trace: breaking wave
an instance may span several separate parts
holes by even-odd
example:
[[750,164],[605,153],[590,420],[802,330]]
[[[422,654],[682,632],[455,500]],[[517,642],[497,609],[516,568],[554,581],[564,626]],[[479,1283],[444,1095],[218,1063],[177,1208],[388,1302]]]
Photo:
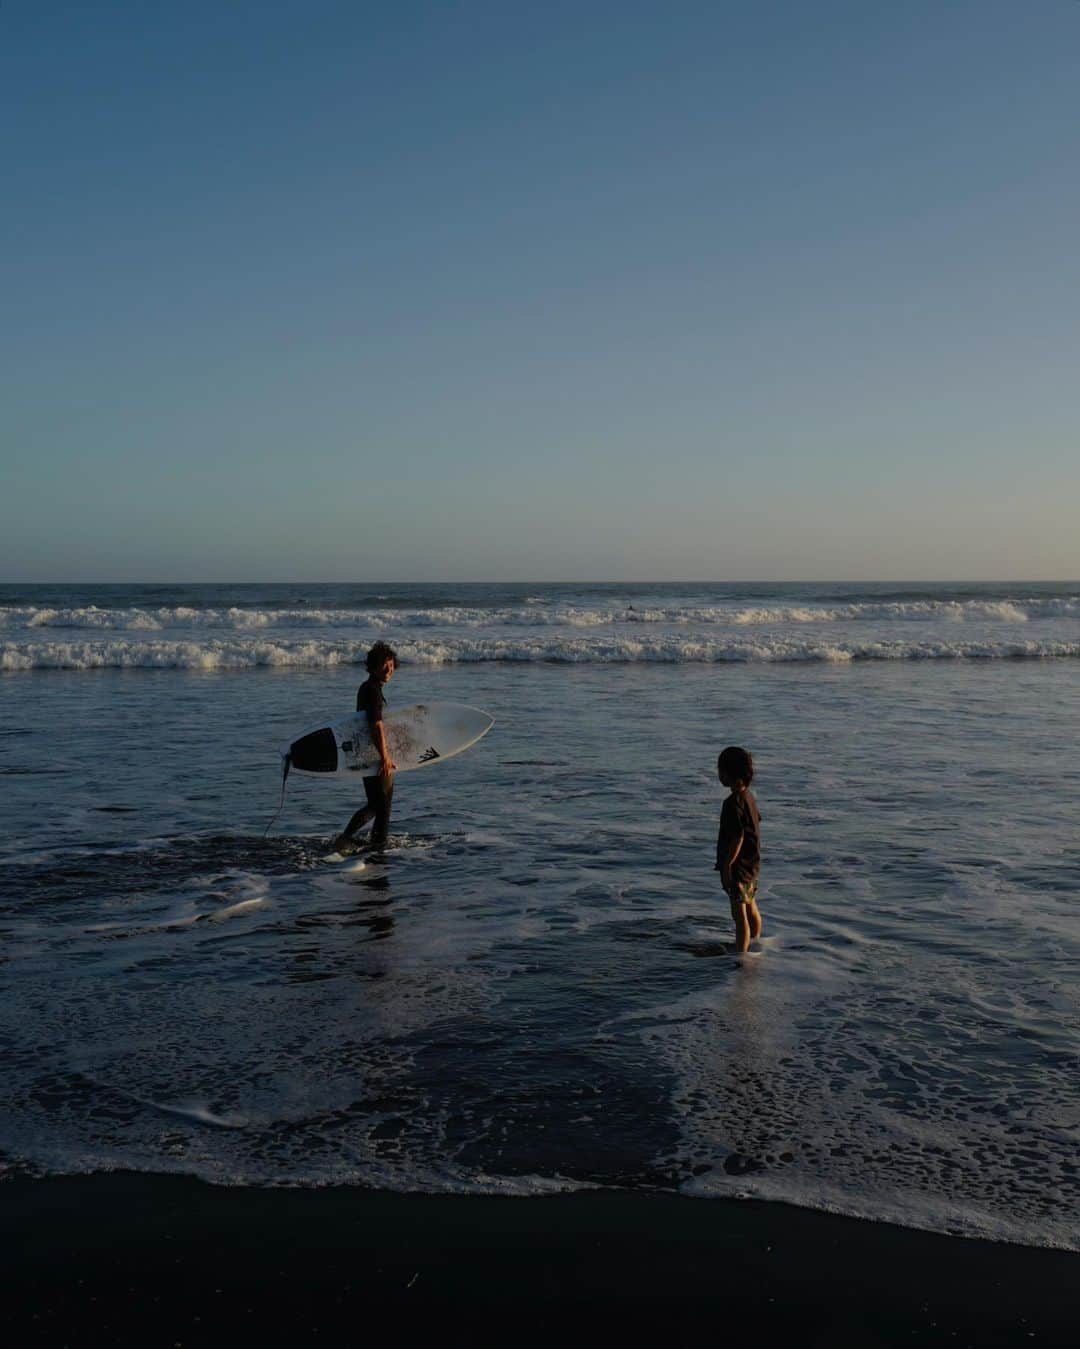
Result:
[[[1036,660],[1080,657],[1080,640],[904,640],[830,641],[762,633],[756,637],[715,640],[668,635],[636,638],[615,635],[514,638],[496,637],[398,641],[397,650],[402,663],[420,665],[486,662],[561,663],[742,663],[964,660]],[[315,668],[363,664],[366,648],[349,641],[300,641],[233,638],[202,641],[108,640],[0,644],[0,671],[128,669],[164,669],[218,671],[265,667]]]
[[1040,619],[1080,617],[1080,597],[1045,599],[928,600],[788,605],[748,605],[744,604],[641,606],[622,604],[599,607],[564,605],[545,607],[530,602],[522,607],[451,606],[404,608],[268,608],[164,606],[158,607],[55,607],[28,605],[0,606],[0,627],[12,630],[65,629],[75,630],[153,632],[173,629],[254,632],[279,628],[370,629],[517,627],[595,627],[631,624],[767,626],[855,622],[1000,622],[1017,624]]
[[338,586],[314,587],[309,594],[291,586],[178,588],[151,587],[41,590],[36,595],[7,589],[0,607],[0,672],[149,668],[204,671],[358,665],[375,636],[387,635],[407,663],[429,665],[470,662],[679,663],[828,662],[973,659],[1038,659],[1072,657],[1080,651],[1080,586],[1069,581],[1050,590],[988,584],[971,593],[949,587],[876,593],[833,586],[725,587],[553,587],[545,592],[481,584],[440,594],[437,587],[402,588],[399,593],[361,593]]

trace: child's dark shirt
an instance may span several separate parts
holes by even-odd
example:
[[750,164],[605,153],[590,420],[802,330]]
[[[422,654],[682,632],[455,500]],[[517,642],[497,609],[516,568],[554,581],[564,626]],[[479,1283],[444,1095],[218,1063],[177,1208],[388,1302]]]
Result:
[[760,869],[760,817],[756,801],[752,793],[748,790],[742,793],[731,793],[723,803],[717,843],[717,866],[722,865],[728,843],[742,835],[742,845],[738,856],[732,868],[732,885],[756,880]]

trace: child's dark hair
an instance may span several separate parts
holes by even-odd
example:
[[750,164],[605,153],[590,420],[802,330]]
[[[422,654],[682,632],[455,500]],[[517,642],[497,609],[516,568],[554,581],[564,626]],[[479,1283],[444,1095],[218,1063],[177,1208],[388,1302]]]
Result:
[[370,649],[365,660],[365,664],[369,673],[373,673],[377,670],[388,660],[392,660],[395,666],[399,663],[397,654],[387,642],[378,641]]
[[752,783],[754,775],[753,759],[750,752],[740,747],[730,746],[722,751],[718,758],[718,772],[722,772],[732,780],[744,782],[748,785]]

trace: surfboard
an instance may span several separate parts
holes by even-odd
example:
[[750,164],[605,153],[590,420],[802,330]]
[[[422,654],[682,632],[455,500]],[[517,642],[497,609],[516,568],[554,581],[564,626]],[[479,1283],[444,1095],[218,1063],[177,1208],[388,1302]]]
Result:
[[[494,725],[494,718],[484,711],[452,702],[428,702],[389,712],[384,718],[389,750],[399,773],[429,767],[456,756],[479,741]],[[283,750],[292,771],[327,777],[354,778],[378,775],[380,758],[371,740],[365,713],[347,713],[302,733]]]

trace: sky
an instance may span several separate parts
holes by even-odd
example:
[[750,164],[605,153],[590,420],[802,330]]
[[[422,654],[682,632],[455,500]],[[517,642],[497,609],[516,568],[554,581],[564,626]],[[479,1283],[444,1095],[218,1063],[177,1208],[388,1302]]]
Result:
[[1071,579],[1080,577],[1080,4],[1075,0],[699,0],[458,3],[266,0],[162,5],[8,0],[0,10],[0,169],[0,581],[218,580]]

